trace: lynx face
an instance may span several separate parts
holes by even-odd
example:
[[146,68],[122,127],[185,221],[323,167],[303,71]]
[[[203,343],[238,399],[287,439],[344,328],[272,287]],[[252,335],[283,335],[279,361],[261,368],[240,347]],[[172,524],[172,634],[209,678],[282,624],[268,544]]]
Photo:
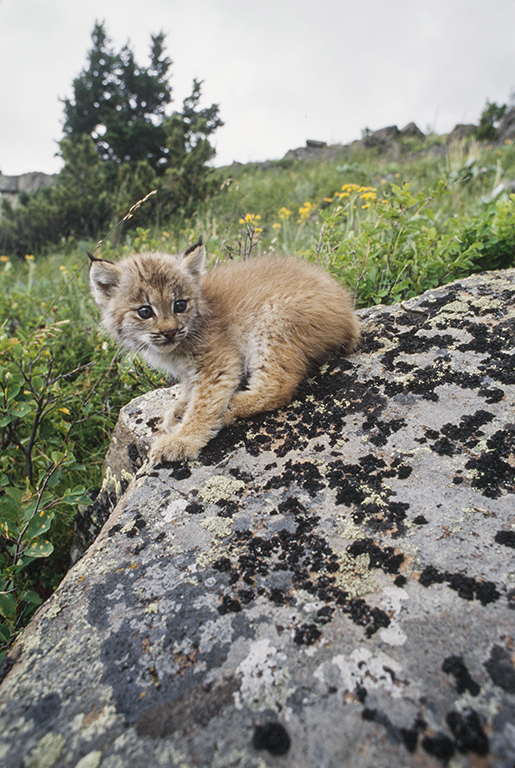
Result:
[[201,269],[197,268],[194,260],[189,260],[187,254],[182,258],[167,254],[147,252],[124,260],[123,267],[103,261],[93,261],[90,272],[90,281],[93,295],[102,312],[104,326],[128,350],[143,353],[169,353],[182,343],[194,329],[201,305],[200,286]]

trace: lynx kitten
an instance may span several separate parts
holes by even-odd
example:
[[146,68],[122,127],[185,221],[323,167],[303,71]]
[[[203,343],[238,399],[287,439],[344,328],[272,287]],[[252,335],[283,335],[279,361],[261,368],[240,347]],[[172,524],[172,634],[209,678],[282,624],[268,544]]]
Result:
[[321,269],[296,259],[275,257],[256,257],[246,261],[221,265],[204,274],[205,251],[200,241],[182,255],[154,252],[135,253],[116,264],[91,258],[90,277],[92,294],[102,314],[104,327],[127,349],[139,353],[152,366],[167,371],[182,381],[182,393],[166,415],[163,433],[153,445],[149,457],[154,461],[172,461],[196,457],[200,451],[219,430],[239,417],[246,417],[286,405],[312,364],[339,350],[351,352],[359,340],[358,324],[348,292]]

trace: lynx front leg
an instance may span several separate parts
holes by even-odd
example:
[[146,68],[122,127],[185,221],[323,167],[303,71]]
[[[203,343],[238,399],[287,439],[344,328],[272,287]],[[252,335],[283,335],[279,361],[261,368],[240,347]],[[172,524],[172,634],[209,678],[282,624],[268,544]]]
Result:
[[218,432],[223,424],[223,418],[232,397],[239,383],[240,369],[238,365],[230,368],[207,370],[200,376],[192,391],[181,422],[170,426],[170,431],[157,438],[152,447],[149,456],[152,462],[173,461],[196,458],[202,449]]
[[189,397],[183,392],[174,402],[166,413],[164,419],[163,425],[165,430],[168,431],[174,427],[183,417],[189,401]]

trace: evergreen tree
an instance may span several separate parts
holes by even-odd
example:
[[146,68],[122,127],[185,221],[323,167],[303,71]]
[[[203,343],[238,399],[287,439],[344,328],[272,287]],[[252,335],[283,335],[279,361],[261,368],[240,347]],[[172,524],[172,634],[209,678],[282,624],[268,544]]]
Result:
[[89,65],[73,82],[74,99],[64,99],[64,134],[74,139],[87,133],[93,138],[100,159],[119,162],[148,161],[155,170],[166,163],[167,153],[163,123],[166,107],[172,100],[168,74],[172,62],[165,56],[163,32],[152,37],[150,64],[148,68],[140,67],[137,63],[133,52],[127,43],[118,54],[114,52],[102,24],[96,23],[92,34],[93,46],[88,55]]

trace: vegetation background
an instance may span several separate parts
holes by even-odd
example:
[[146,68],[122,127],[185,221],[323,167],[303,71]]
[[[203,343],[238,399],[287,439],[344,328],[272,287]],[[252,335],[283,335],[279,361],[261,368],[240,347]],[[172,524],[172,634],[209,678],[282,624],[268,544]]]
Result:
[[[163,35],[152,37],[149,66],[138,65],[129,46],[114,52],[102,25],[95,25],[86,68],[74,82],[74,99],[64,102],[64,134],[60,147],[65,164],[54,186],[22,197],[16,207],[3,200],[0,222],[1,331],[0,340],[0,642],[3,654],[40,602],[49,596],[67,571],[76,505],[91,503],[100,484],[103,459],[120,407],[150,388],[168,384],[160,373],[146,368],[137,358],[125,357],[101,331],[87,284],[87,252],[97,249],[105,259],[148,248],[179,252],[203,236],[213,268],[218,261],[281,252],[318,262],[352,290],[358,306],[396,302],[477,271],[515,266],[515,144],[496,142],[497,126],[507,106],[487,103],[476,131],[450,145],[445,136],[402,136],[374,146],[366,138],[351,145],[292,154],[279,161],[214,169],[208,165],[214,154],[210,138],[221,124],[217,105],[200,110],[201,83],[195,82],[180,111],[168,113],[171,96]],[[132,207],[154,190],[146,202]]]

